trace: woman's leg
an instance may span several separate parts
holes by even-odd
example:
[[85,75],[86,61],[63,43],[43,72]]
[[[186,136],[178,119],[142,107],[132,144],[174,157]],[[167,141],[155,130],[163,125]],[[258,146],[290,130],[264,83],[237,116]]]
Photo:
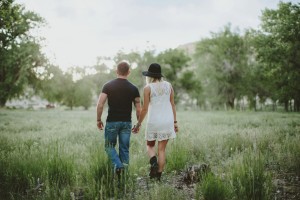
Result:
[[154,156],[156,156],[155,147],[155,141],[147,141],[147,152],[149,157],[152,158]]
[[168,140],[164,140],[162,141],[158,141],[158,164],[159,166],[158,171],[160,174],[163,170],[165,165],[165,157],[166,159],[165,153],[165,149],[168,142]]
[[158,168],[158,164],[155,150],[155,141],[147,141],[147,151],[148,155],[150,158],[150,172],[149,174],[150,178],[155,178],[157,175]]

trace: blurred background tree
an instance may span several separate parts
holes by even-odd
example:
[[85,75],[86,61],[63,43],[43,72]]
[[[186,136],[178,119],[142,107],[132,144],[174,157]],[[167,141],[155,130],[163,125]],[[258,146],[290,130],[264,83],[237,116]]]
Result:
[[8,0],[4,1],[1,1],[0,8],[0,82],[0,107],[4,107],[7,100],[22,94],[26,85],[32,85],[34,88],[39,78],[37,77],[36,69],[44,66],[47,61],[45,57],[41,52],[41,48],[39,43],[39,39],[31,35],[30,31],[39,26],[44,24],[44,20],[37,14],[30,11],[26,11],[24,7],[18,4],[14,4],[12,0]]
[[273,99],[277,99],[284,103],[286,112],[289,110],[289,104],[293,99],[294,103],[294,108],[290,108],[290,110],[300,111],[300,22],[300,4],[285,3],[281,2],[278,5],[278,9],[273,10],[269,9],[264,10],[261,18],[262,26],[262,30],[257,31],[256,46],[257,54],[258,54],[257,58],[262,64],[263,69],[264,67],[265,76],[268,80],[272,88],[270,96]]
[[235,100],[240,98],[245,94],[245,90],[247,90],[247,84],[244,78],[247,74],[248,60],[247,48],[243,39],[238,32],[233,32],[229,24],[223,28],[225,29],[217,33],[212,33],[211,38],[201,40],[197,45],[195,56],[199,63],[199,67],[204,69],[202,71],[203,75],[202,77],[207,90],[206,93],[210,101],[217,106],[224,104],[233,109]]

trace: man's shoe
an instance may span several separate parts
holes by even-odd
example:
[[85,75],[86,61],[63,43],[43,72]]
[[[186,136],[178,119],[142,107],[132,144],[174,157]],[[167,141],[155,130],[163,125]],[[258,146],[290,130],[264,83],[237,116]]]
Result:
[[117,177],[117,184],[118,188],[120,188],[124,181],[123,182],[124,176],[124,168],[117,168],[115,172],[115,173]]

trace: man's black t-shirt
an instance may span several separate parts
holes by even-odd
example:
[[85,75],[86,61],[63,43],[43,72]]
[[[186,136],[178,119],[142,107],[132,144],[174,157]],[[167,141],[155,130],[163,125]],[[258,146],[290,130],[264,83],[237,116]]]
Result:
[[118,121],[131,122],[132,104],[134,101],[136,97],[140,97],[140,95],[137,87],[135,86],[126,79],[117,78],[108,82],[104,85],[101,92],[107,94],[108,102],[108,107],[109,107],[108,111],[107,122],[113,122]]

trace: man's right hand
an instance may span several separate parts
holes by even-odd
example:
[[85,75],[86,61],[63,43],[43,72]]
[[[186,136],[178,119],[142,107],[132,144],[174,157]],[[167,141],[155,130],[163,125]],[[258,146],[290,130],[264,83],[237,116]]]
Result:
[[104,126],[102,121],[97,121],[97,126],[99,130],[103,130],[103,126]]

